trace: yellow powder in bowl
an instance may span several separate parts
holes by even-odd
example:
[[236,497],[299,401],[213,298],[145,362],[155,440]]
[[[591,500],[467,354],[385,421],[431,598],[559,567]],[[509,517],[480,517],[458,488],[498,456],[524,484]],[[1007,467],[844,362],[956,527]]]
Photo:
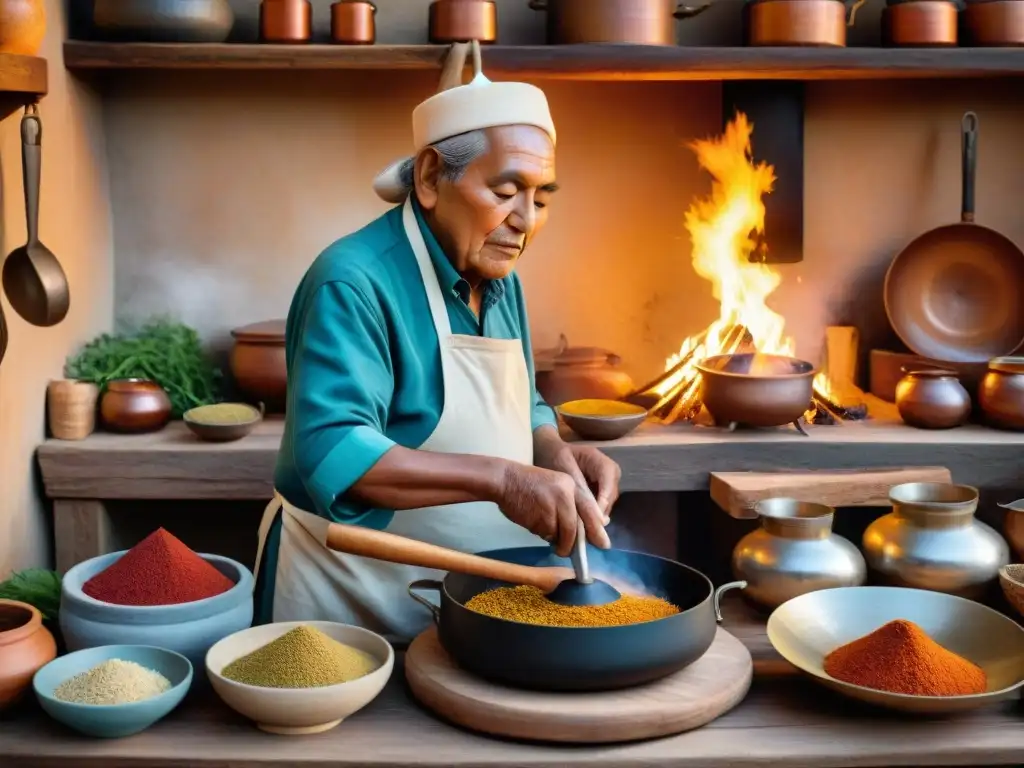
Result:
[[185,417],[195,423],[205,425],[225,425],[246,424],[260,418],[260,412],[251,406],[240,403],[219,403],[193,408],[186,412]]
[[645,409],[640,406],[624,402],[599,399],[584,399],[564,403],[558,407],[559,412],[569,415],[600,417],[634,416],[645,413]]

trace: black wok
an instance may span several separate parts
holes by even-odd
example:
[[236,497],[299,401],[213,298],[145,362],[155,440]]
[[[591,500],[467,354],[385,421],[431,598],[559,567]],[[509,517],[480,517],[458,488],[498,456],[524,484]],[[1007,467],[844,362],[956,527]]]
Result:
[[[459,666],[479,676],[514,687],[553,691],[595,691],[629,687],[656,680],[679,670],[699,659],[711,647],[720,618],[719,599],[726,590],[745,587],[745,582],[732,582],[715,589],[709,579],[697,570],[665,558],[621,550],[591,550],[591,569],[595,577],[618,581],[638,582],[646,592],[670,601],[682,610],[679,614],[649,622],[613,627],[558,627],[533,625],[491,617],[467,609],[464,604],[475,595],[508,584],[483,578],[454,573],[447,574],[443,581],[421,580],[409,585],[409,595],[432,611],[442,646]],[[554,557],[547,546],[484,551],[481,556],[523,565],[567,565],[568,560]],[[436,591],[441,595],[439,607],[417,592]]]

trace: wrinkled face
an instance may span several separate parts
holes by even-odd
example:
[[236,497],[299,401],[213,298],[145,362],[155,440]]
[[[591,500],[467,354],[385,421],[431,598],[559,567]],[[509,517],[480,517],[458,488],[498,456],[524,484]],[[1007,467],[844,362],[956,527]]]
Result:
[[434,150],[424,151],[416,160],[415,181],[416,194],[432,231],[460,275],[476,287],[480,281],[501,279],[510,273],[527,245],[546,222],[550,198],[556,190],[553,143],[545,132],[533,126],[516,125],[487,129],[488,149],[470,164],[461,178],[453,181],[441,178],[439,158]]

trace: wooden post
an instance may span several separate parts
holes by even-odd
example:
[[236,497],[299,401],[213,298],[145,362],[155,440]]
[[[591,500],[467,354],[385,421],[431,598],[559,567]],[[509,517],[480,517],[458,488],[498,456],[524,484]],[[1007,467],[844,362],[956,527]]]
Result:
[[54,528],[56,569],[62,575],[74,565],[93,557],[115,551],[114,539],[108,513],[102,501],[98,500],[72,499],[55,499],[54,504]]

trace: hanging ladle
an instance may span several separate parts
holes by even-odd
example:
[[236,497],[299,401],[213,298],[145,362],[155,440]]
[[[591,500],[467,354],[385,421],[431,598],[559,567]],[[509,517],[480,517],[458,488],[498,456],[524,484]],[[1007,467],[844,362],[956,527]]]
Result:
[[[578,583],[572,569],[560,566],[526,566],[461,552],[389,533],[351,525],[332,523],[328,527],[326,546],[332,550],[394,563],[460,573],[517,585],[526,585],[538,588],[554,602],[565,605],[596,605],[613,601],[620,596],[618,591],[603,582],[590,578],[584,554],[582,563],[588,583]],[[578,542],[582,533],[577,533]]]
[[40,176],[41,172],[41,140],[42,128],[36,105],[27,106],[21,125],[23,176],[28,236],[26,245],[12,251],[4,263],[2,273],[3,288],[14,310],[25,320],[35,326],[48,327],[60,323],[68,313],[70,299],[67,278],[57,258],[38,238]]

